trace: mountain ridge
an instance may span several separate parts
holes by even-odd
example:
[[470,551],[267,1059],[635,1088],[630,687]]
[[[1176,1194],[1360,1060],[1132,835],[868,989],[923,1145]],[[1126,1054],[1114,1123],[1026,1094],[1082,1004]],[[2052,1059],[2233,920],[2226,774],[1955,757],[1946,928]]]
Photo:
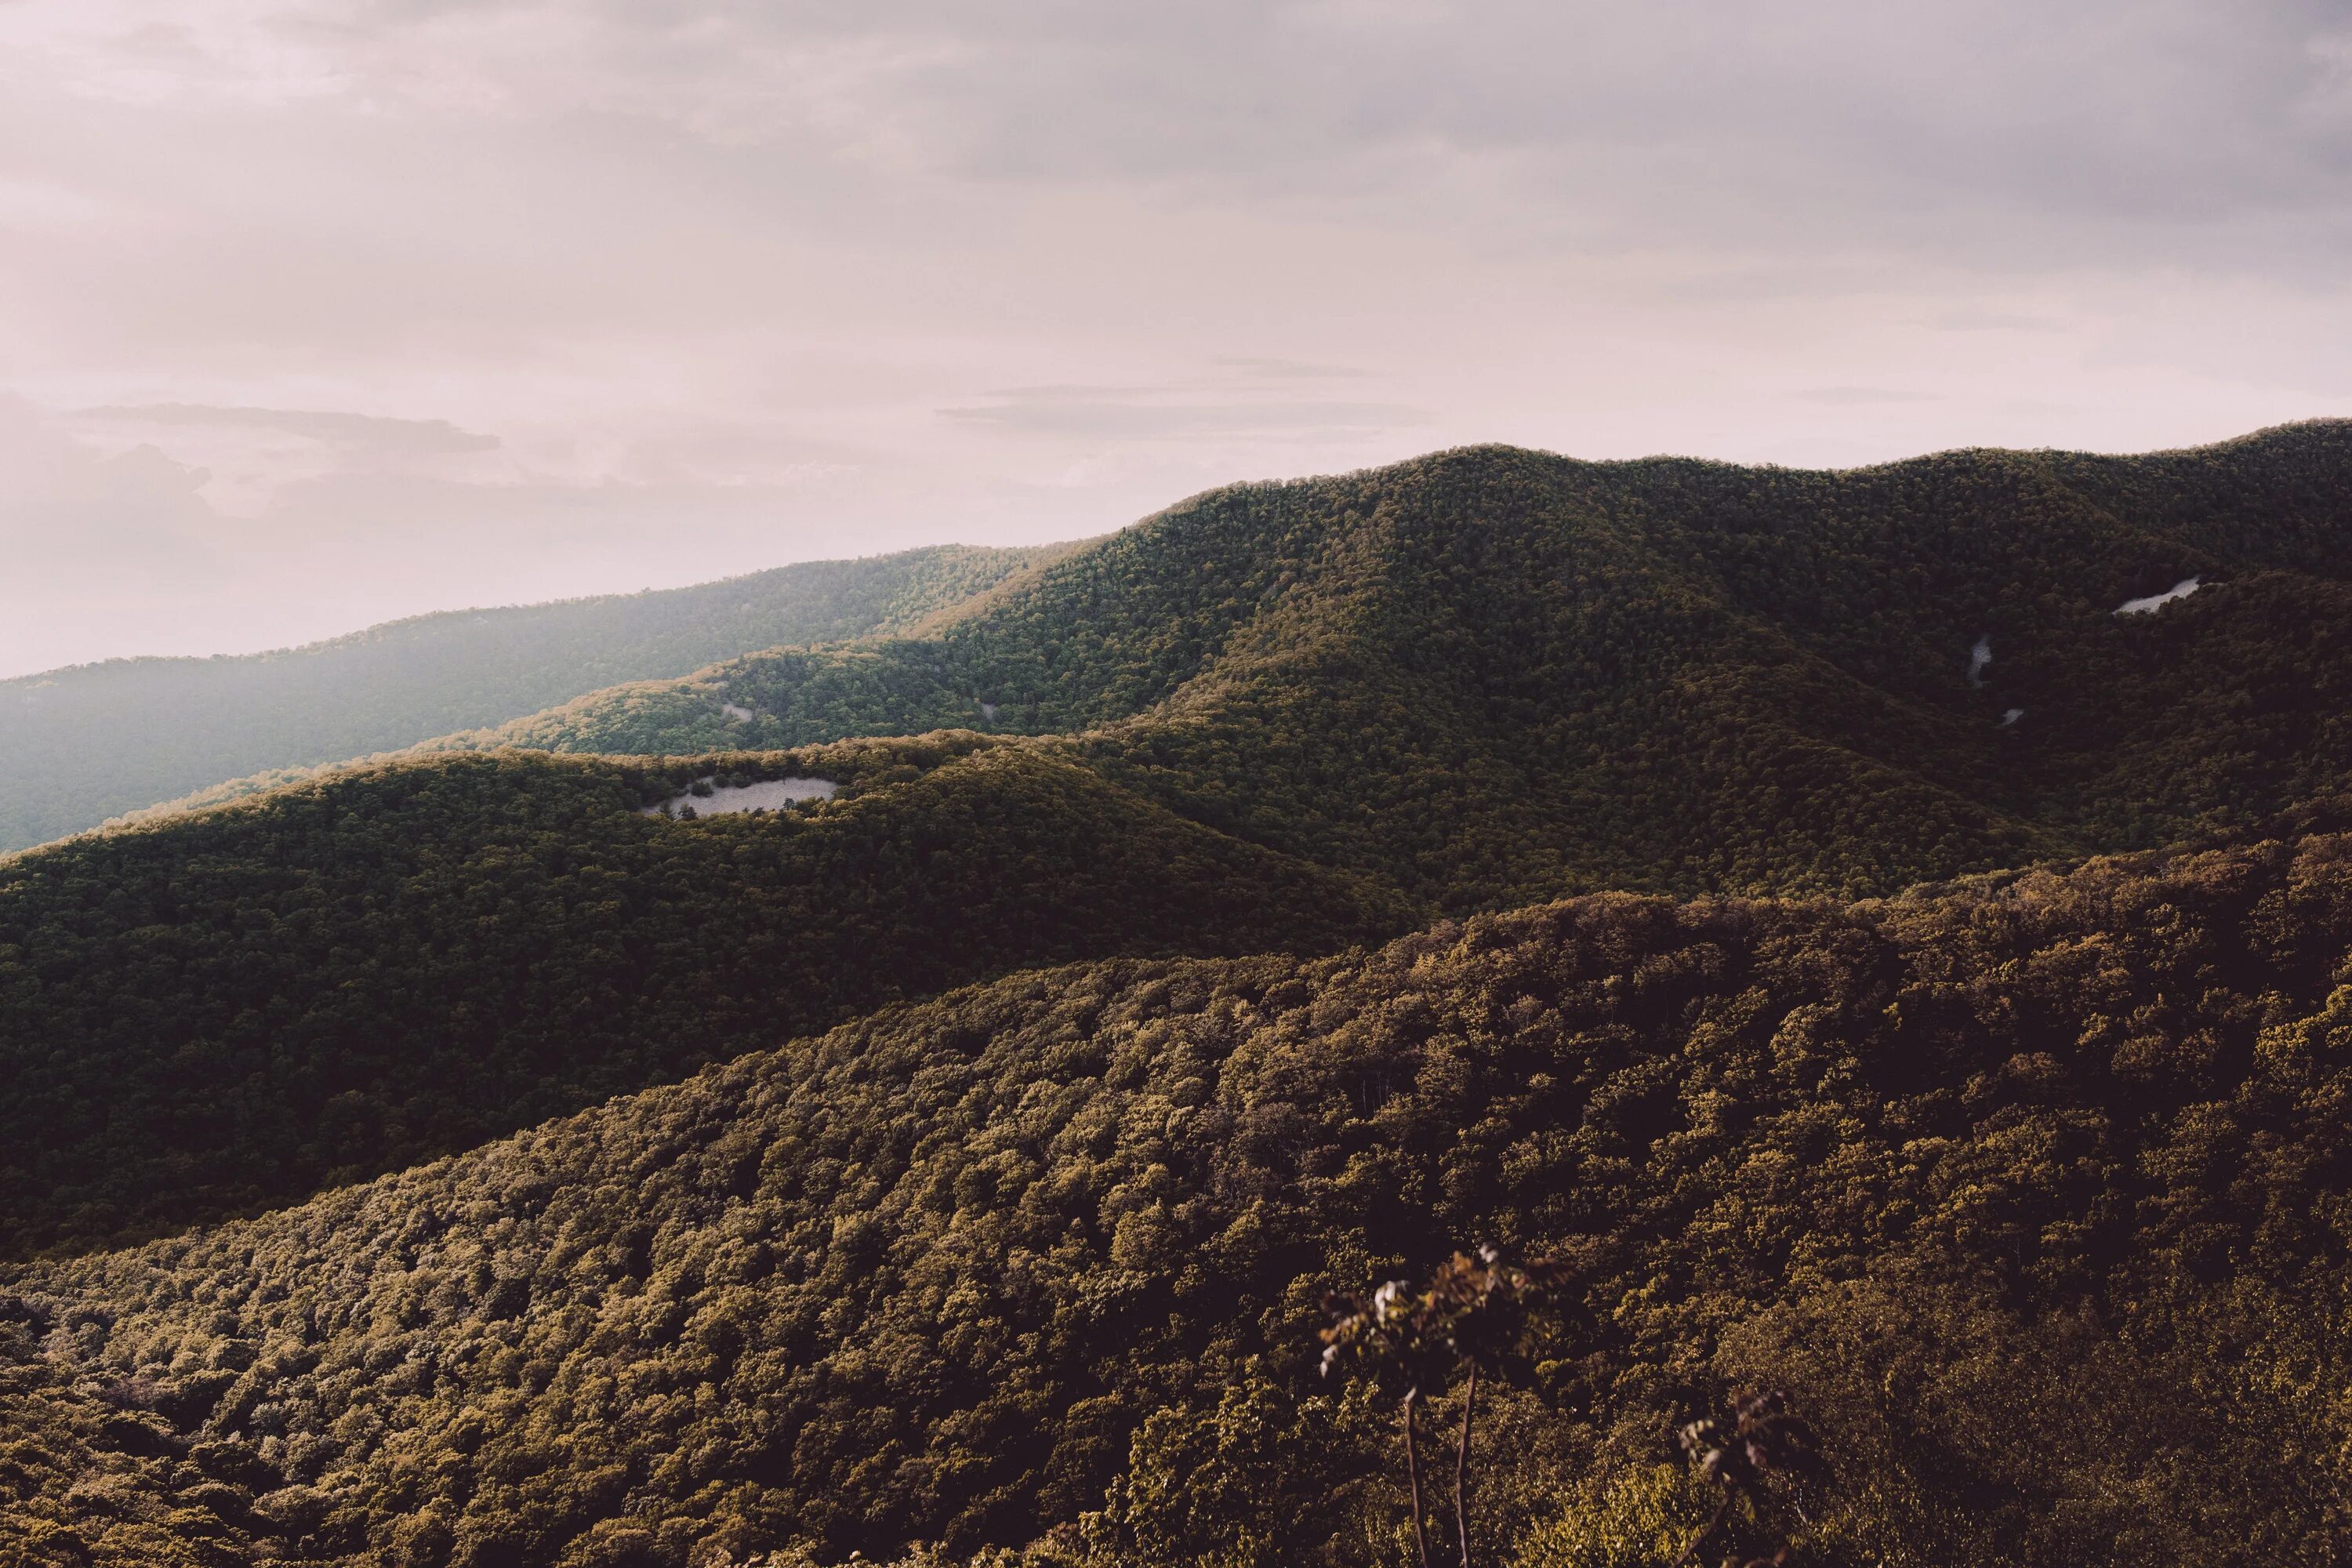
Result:
[[[1025,963],[1123,952],[1321,950],[1389,933],[1409,918],[1391,894],[1187,822],[1064,759],[975,734],[662,763],[500,752],[388,765],[145,827],[70,840],[0,862],[0,1243],[9,1255],[248,1211],[454,1150],[795,1031]],[[669,821],[645,812],[714,772],[723,778],[827,777],[835,796],[783,813]]]
[[[0,861],[0,1030],[16,1073],[65,1099],[11,1125],[18,1158],[0,1202],[23,1249],[292,1200],[333,1173],[365,1174],[651,1081],[704,1058],[586,1021],[578,1070],[554,1057],[505,1087],[460,1097],[416,1071],[492,1020],[571,1013],[551,978],[604,973],[616,940],[671,1034],[703,1035],[717,1056],[758,1043],[742,1007],[759,977],[698,993],[696,953],[660,939],[664,910],[740,956],[722,913],[731,898],[818,923],[772,979],[820,996],[827,889],[844,888],[880,934],[843,973],[954,947],[966,965],[922,969],[919,990],[1041,961],[1130,952],[1153,913],[1118,907],[1123,852],[1193,878],[1189,912],[1149,950],[1216,942],[1215,899],[1325,901],[1329,914],[1287,931],[1263,903],[1244,945],[1316,949],[1394,936],[1426,921],[1596,890],[1855,898],[1999,868],[2252,832],[2340,788],[2352,755],[2352,556],[2287,570],[2352,528],[2352,427],[2325,426],[2190,457],[2210,492],[2178,527],[2132,529],[2021,458],[1966,454],[1847,479],[1676,462],[1608,469],[1486,448],[1349,479],[1219,490],[1012,579],[929,637],[749,655],[669,703],[741,705],[720,753],[604,761],[509,749],[426,753]],[[773,776],[845,768],[842,801],[780,816],[656,826],[631,812],[702,775]],[[938,869],[1001,865],[1000,894],[1063,945],[1027,949],[924,893]],[[304,975],[280,973],[265,935],[307,888],[293,946],[383,1000],[383,1024],[364,1024]],[[501,856],[533,892],[488,929],[509,964],[450,969],[482,922]],[[257,1062],[279,1030],[304,1040],[313,1068],[189,1081],[185,1061]],[[968,727],[760,752],[741,743],[963,716]],[[247,1184],[156,1180],[158,1152],[266,1173]],[[371,843],[385,793],[412,790],[447,807],[399,819],[404,843]],[[2118,616],[2123,599],[2202,570],[2212,585],[2147,616]],[[1059,877],[1102,892],[1090,932],[1051,919]],[[1060,802],[1108,861],[1081,867],[1045,827]],[[2223,544],[2277,519],[2284,543]],[[165,1115],[174,1097],[236,1114]],[[2120,458],[2110,490],[2147,473]],[[173,986],[215,1001],[168,1007]]]
[[[1404,738],[1358,771],[1412,768],[1432,745],[1497,755],[1544,724],[1586,763],[1600,795],[1673,786],[1624,776],[1627,757],[1691,748],[1666,730],[1721,730],[1728,708],[1786,730],[1769,746],[1784,773],[1844,772],[1848,795],[1900,786],[1958,847],[1931,874],[2116,847],[2123,823],[2071,820],[2172,787],[2162,780],[2095,777],[2104,758],[2067,738],[2086,726],[2110,752],[2126,748],[2123,720],[2194,739],[2152,692],[2156,679],[2196,680],[2200,649],[2169,648],[2178,668],[2140,676],[2141,712],[2117,717],[2087,683],[2066,684],[2068,660],[2116,664],[2185,620],[2239,658],[2206,602],[2184,601],[2143,627],[2110,615],[2125,599],[2196,574],[2227,596],[2236,577],[2259,576],[2273,609],[2323,629],[2341,620],[2349,443],[2341,422],[2280,428],[2213,447],[2144,459],[1969,451],[1832,475],[1675,460],[1593,465],[1507,448],[1467,448],[1352,477],[1210,491],[1037,574],[997,605],[925,641],[746,656],[676,683],[600,695],[449,745],[515,744],[579,752],[673,752],[942,727],[1077,735],[1094,761],[1148,779],[1179,723],[1206,714],[1226,750],[1276,746],[1304,723],[1294,711],[1328,687],[1365,700],[1365,677],[1439,682],[1419,699],[1425,710],[1496,710],[1486,734],[1450,741]],[[1791,868],[1693,869],[1660,879],[1622,855],[1583,868],[1577,885],[1769,889]],[[2208,515],[2124,523],[2150,465],[2203,475]],[[1176,632],[1135,636],[1103,619],[1101,584],[1124,573],[1174,612]],[[1286,680],[1276,669],[1284,628],[1321,614],[1331,668]],[[1298,836],[1319,803],[1294,797],[1259,821],[1202,816],[1297,852],[1320,853]],[[1415,613],[1451,581],[1518,615],[1449,623]],[[1197,767],[1169,804],[1201,816],[1241,790],[1229,768]],[[1645,827],[1655,861],[1699,812],[1723,813],[1731,777]],[[2228,805],[2218,785],[2176,804],[2138,841],[2191,830]],[[1901,873],[1855,865],[1820,887],[1844,894],[1886,889]],[[2051,763],[2037,801],[2003,797],[2019,754]],[[1537,882],[1450,894],[1463,909],[1561,889]],[[1186,599],[1168,570],[1135,563],[1154,550],[1224,596]],[[1517,637],[1557,664],[1533,677],[1490,655]],[[1620,712],[1577,715],[1555,700],[1561,681],[1580,703],[1621,689]],[[1982,689],[1962,681],[1970,645],[1988,636],[1996,651]],[[2232,668],[2207,672],[2196,700],[2226,710]],[[1584,604],[1547,603],[1544,583],[1581,578]],[[1312,736],[1325,752],[1361,748],[1361,727]],[[1360,868],[1406,848],[1392,842],[1352,851]],[[1708,661],[1700,643],[1737,641],[1739,658]],[[1511,571],[1481,571],[1480,550],[1511,555]],[[1492,518],[1531,519],[1517,537],[1494,533]],[[2337,682],[2342,648],[2311,649]],[[2023,708],[2016,733],[1993,735],[2008,707]],[[1152,731],[1149,746],[1123,745],[1121,725]],[[1895,843],[1876,853],[1916,861],[1923,847]],[[1968,780],[1965,804],[1938,781]],[[1837,717],[1808,728],[1809,704]]]
[[[1509,447],[1465,447],[1350,476],[1212,489],[951,609],[932,637],[747,655],[676,680],[610,689],[489,730],[442,736],[411,751],[524,748],[584,752],[680,754],[950,728],[1066,735],[1143,721],[1163,702],[1199,712],[1232,685],[1236,648],[1262,666],[1272,633],[1320,611],[1313,582],[1327,574],[1360,610],[1396,562],[1365,551],[1381,535],[1431,565],[1430,525],[1458,501],[1428,480],[1447,468],[1519,476],[1521,494],[1497,508],[1505,515],[1555,513],[1556,542],[1496,541],[1517,553],[1518,577],[1489,572],[1470,585],[1518,601],[1530,618],[1568,614],[1593,622],[1587,636],[1565,621],[1543,635],[1580,646],[1572,683],[1646,679],[1666,701],[1706,705],[1708,689],[1780,684],[1768,667],[1790,667],[1792,689],[1725,700],[1766,713],[1807,700],[1881,709],[1826,735],[1789,737],[1785,750],[1844,752],[1869,778],[1890,766],[1935,814],[1952,811],[1936,779],[1970,773],[1975,805],[2030,819],[2053,805],[1989,799],[2004,755],[1979,734],[1885,738],[1872,731],[1984,725],[2016,706],[2026,731],[2074,730],[2102,710],[2063,689],[2055,666],[2067,658],[2115,658],[2114,639],[2085,635],[2114,603],[2193,574],[2208,582],[2292,567],[2320,601],[2287,608],[2317,622],[2340,613],[2346,425],[2314,422],[2147,458],[1974,448],[1841,472],[1759,469],[1682,458],[1591,464]],[[1841,622],[1884,616],[1887,575],[1907,574],[1920,600],[1960,596],[1919,570],[1923,559],[1959,565],[1973,552],[1979,602],[2004,591],[1985,574],[2031,569],[2042,584],[2007,584],[2016,605],[1947,616],[1938,654],[1834,636]],[[1605,626],[1609,606],[1546,607],[1527,595],[1529,579],[1578,558],[1656,601],[1650,621]],[[1756,645],[1739,660],[1657,687],[1668,671],[1612,669],[1622,648],[1735,637]],[[1545,717],[1513,670],[1487,659],[1479,678],[1423,700],[1472,709],[1516,685],[1514,728]],[[2127,527],[2116,510],[2151,511],[2149,472],[2166,476],[2156,490],[2206,489],[2203,542],[2176,519]],[[2027,516],[2053,511],[2069,535],[2063,559],[2053,562],[2000,506],[1967,491],[2005,489]],[[1989,636],[2000,647],[1990,676],[2003,702],[1959,696],[1952,678],[1971,642]],[[2028,824],[1949,828],[1983,838],[1974,864],[1991,867],[2032,851]],[[1108,652],[1093,689],[1057,699],[1035,684],[1052,667],[1081,664]],[[1406,636],[1358,640],[1347,655],[1430,673]],[[1910,536],[1866,537],[1923,496],[1956,514]],[[2112,830],[2042,821],[2040,834],[2078,852],[2119,846]],[[1476,650],[1520,631],[1495,625],[1443,629],[1426,646]],[[1588,869],[1579,886],[1648,885],[1622,858]],[[2212,794],[2149,832],[2187,831],[2217,805]],[[1221,604],[1146,560],[1155,550],[1224,596]],[[1415,489],[1436,497],[1423,522],[1399,516],[1396,496]],[[2046,613],[2077,623],[2056,648],[2031,623]],[[1823,889],[1856,894],[1889,884],[1858,870]],[[175,805],[231,796],[275,781],[237,780]],[[1405,579],[1407,603],[1463,563],[1437,560],[1440,576]],[[1780,579],[1780,592],[1758,595],[1743,584],[1760,574]],[[1512,895],[1489,887],[1461,901],[1465,909]],[[1706,884],[1688,874],[1654,885],[1683,892]],[[1990,554],[1968,536],[1989,529],[2001,542]],[[2079,778],[2053,781],[2058,793],[2098,787]],[[2251,493],[2264,510],[2258,527],[2242,517]],[[1534,883],[1513,892],[1541,897],[1558,887]],[[2055,572],[2103,580],[2085,590]],[[1764,891],[1776,871],[1739,885]]]
[[681,675],[718,656],[801,641],[831,641],[932,624],[940,612],[1055,554],[1059,546],[1024,550],[940,546],[861,560],[805,563],[684,588],[410,616],[320,642],[253,655],[102,661],[0,681],[0,852],[24,847],[263,769],[305,769],[405,746],[467,723],[496,722],[621,679]]

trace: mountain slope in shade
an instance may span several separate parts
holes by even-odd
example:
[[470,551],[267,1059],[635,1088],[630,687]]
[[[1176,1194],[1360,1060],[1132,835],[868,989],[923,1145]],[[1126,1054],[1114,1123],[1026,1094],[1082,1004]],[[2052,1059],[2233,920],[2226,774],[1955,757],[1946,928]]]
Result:
[[912,629],[1055,552],[939,547],[860,561],[812,563],[683,589],[415,617],[308,647],[243,658],[120,659],[0,682],[0,852],[47,840],[231,777],[341,761],[398,748],[457,729],[499,722],[620,681],[683,675],[714,659],[783,644],[835,641]]
[[[2256,821],[2344,778],[2352,750],[2352,425],[2294,426],[2200,451],[2127,458],[1974,450],[1832,474],[1669,459],[1596,465],[1503,447],[1451,452],[1356,476],[1212,491],[1014,582],[933,635],[850,648],[782,649],[718,664],[684,680],[623,687],[437,745],[674,754],[950,727],[1066,737],[1074,754],[1187,816],[1302,857],[1383,877],[1437,908],[1467,911],[1595,888],[1858,894],[2047,857],[2133,847]],[[2147,616],[2117,609],[2194,576],[2201,590]]]
[[[1395,931],[1408,917],[1394,896],[1185,820],[1064,758],[974,735],[818,748],[664,767],[524,754],[444,758],[358,773],[150,828],[76,838],[0,864],[0,1257],[276,1205],[443,1152],[882,1005],[1029,964],[1123,953],[1325,951]],[[842,786],[835,798],[783,813],[672,821],[640,814],[708,770],[727,778],[823,777]]]
[[824,1561],[1034,1542],[1033,1564],[1394,1562],[1403,1505],[1392,1475],[1392,1420],[1315,1377],[1318,1293],[1412,1269],[1481,1240],[1570,1264],[1540,1352],[1487,1388],[1482,1559],[1568,1568],[1646,1518],[1671,1543],[1696,1531],[1707,1500],[1674,1481],[1672,1427],[1732,1388],[1777,1382],[1828,1436],[1840,1484],[1811,1513],[1814,1561],[2043,1564],[2327,1562],[2352,1518],[2344,1111],[2352,1070],[2352,838],[2321,837],[1994,878],[1860,906],[1595,898],[1430,930],[1366,957],[1107,963],[1024,976],[905,1008],[290,1211],[114,1255],[18,1269],[6,1287],[73,1377],[171,1430],[166,1489],[299,1562],[688,1564],[804,1542]]

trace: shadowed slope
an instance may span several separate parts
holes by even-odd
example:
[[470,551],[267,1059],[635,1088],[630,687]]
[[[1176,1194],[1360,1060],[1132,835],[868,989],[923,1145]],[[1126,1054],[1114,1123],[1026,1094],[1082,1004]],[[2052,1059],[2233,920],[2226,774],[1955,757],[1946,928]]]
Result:
[[1678,1541],[1704,1510],[1660,1475],[1675,1423],[1734,1387],[1780,1381],[1831,1437],[1841,1485],[1815,1521],[1822,1562],[2047,1564],[2323,1561],[2351,1517],[2352,1363],[2333,1323],[2347,1288],[2341,1108],[2352,1084],[2352,840],[2320,838],[1992,879],[1878,905],[1673,904],[1612,895],[1436,929],[1366,957],[1108,963],[1022,977],[902,1009],[284,1214],[18,1277],[26,1310],[86,1324],[63,1352],[86,1380],[145,1378],[186,1434],[237,1465],[299,1559],[474,1563],[684,1564],[807,1540],[826,1562],[941,1538],[956,1552],[1062,1531],[1041,1564],[1393,1562],[1401,1522],[1387,1414],[1339,1399],[1313,1375],[1318,1291],[1410,1270],[1482,1239],[1574,1265],[1545,1351],[1491,1388],[1483,1560],[1582,1564],[1592,1531],[1646,1507]]
[[[1323,951],[1398,928],[1402,906],[1331,874],[1189,823],[1065,760],[967,734],[662,767],[509,754],[437,759],[362,773],[151,827],[74,840],[0,865],[0,1255],[265,1206],[456,1148],[877,1005],[1025,964],[1126,952]],[[813,773],[845,784],[836,800],[782,815],[669,822],[636,811],[712,767],[758,777]]]

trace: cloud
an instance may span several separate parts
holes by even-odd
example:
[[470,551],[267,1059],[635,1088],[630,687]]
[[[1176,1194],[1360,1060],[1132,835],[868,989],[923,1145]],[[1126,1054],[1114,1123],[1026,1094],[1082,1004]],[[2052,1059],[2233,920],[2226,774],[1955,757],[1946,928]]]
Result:
[[142,445],[111,455],[91,451],[49,427],[37,409],[18,399],[0,396],[0,471],[8,481],[0,490],[0,554],[10,569],[0,575],[0,620],[21,619],[64,600],[125,586],[198,588],[219,580],[222,562],[206,533],[216,519],[198,493],[207,474],[174,461],[152,446]]
[[1220,356],[1212,363],[1218,368],[1248,379],[1282,382],[1365,379],[1376,374],[1371,371],[1356,367],[1317,363],[1276,358],[1241,356]]
[[407,454],[474,453],[496,449],[501,445],[499,437],[465,431],[447,421],[393,418],[335,411],[228,407],[183,404],[96,406],[77,411],[75,417],[104,424],[208,426],[213,428],[272,430],[352,448]]
[[1668,8],[1592,0],[1323,0],[1319,3],[960,0],[540,4],[227,3],[198,27],[159,0],[28,0],[19,25],[54,80],[89,95],[341,102],[379,114],[497,124],[641,123],[712,144],[903,177],[1157,184],[1186,201],[1272,204],[1408,224],[1443,221],[1612,248],[1705,237],[1742,247],[1923,250],[2009,266],[2151,255],[2230,267],[2325,260],[2352,212],[2352,35],[2334,0],[2097,0],[2053,7],[2042,0],[1704,0]]
[[1314,399],[1209,400],[1188,395],[1181,388],[1067,385],[1005,388],[987,395],[989,402],[939,410],[943,416],[974,425],[1025,433],[1113,439],[1166,440],[1207,436],[1286,437],[1354,435],[1427,426],[1433,416],[1426,410],[1392,403]]
[[1869,386],[1846,385],[1815,388],[1796,392],[1793,395],[1802,401],[1835,406],[1859,406],[1940,401],[1940,395],[1903,389]]
[[1942,330],[1958,331],[1994,331],[2052,332],[2063,331],[2064,323],[2049,316],[1969,306],[1943,310],[1928,318],[1929,324]]

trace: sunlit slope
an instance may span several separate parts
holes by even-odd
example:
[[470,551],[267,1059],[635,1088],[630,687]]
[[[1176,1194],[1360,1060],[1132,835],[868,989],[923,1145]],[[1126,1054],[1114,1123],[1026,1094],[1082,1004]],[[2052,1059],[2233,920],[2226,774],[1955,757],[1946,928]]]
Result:
[[942,1541],[953,1553],[1053,1537],[1035,1563],[1379,1563],[1402,1550],[1392,1410],[1344,1403],[1315,1373],[1318,1300],[1484,1241],[1572,1263],[1540,1352],[1486,1386],[1480,1559],[1557,1568],[1604,1560],[1587,1531],[1695,1535],[1706,1500],[1676,1487],[1673,1426],[1732,1387],[1781,1386],[1829,1438],[1839,1483],[1814,1512],[1823,1562],[2041,1564],[2326,1562],[2351,1497],[2352,1376],[2336,1328],[2347,1275],[2342,1108],[2352,1083],[2352,840],[2323,837],[2011,876],[1861,907],[1596,898],[1435,929],[1365,957],[1108,963],[1023,976],[900,1010],[284,1213],[9,1280],[86,1387],[137,1377],[199,1462],[149,1470],[236,1520],[299,1561],[690,1563],[807,1542],[825,1563]]
[[[1439,907],[1467,910],[1596,887],[1858,893],[2052,855],[2136,847],[2257,819],[2341,778],[2352,763],[2345,699],[2352,693],[2352,426],[2322,422],[2191,452],[2126,458],[1969,450],[1853,472],[1820,473],[1665,459],[1597,465],[1502,447],[1456,451],[1349,477],[1213,491],[1061,560],[928,637],[749,656],[678,681],[617,689],[450,744],[677,753],[956,726],[1067,737],[1094,763],[1191,816],[1306,857],[1384,877]],[[2147,616],[2115,612],[2193,575],[2200,590]]]
[[[1322,951],[1402,929],[1404,906],[1352,880],[1188,822],[1065,759],[966,734],[664,768],[512,753],[431,759],[358,773],[145,828],[79,838],[0,864],[0,1256],[176,1224],[274,1203],[431,1156],[904,997],[1029,964],[1118,953]],[[761,777],[821,775],[845,786],[835,801],[787,814],[671,822],[638,813],[712,766]]]
[[0,682],[0,852],[43,841],[232,777],[367,756],[461,729],[500,722],[619,681],[682,676],[712,660],[782,644],[831,641],[912,629],[1055,552],[940,547],[860,561],[806,563],[694,587],[555,604],[419,616],[310,647],[245,658],[118,660]]

